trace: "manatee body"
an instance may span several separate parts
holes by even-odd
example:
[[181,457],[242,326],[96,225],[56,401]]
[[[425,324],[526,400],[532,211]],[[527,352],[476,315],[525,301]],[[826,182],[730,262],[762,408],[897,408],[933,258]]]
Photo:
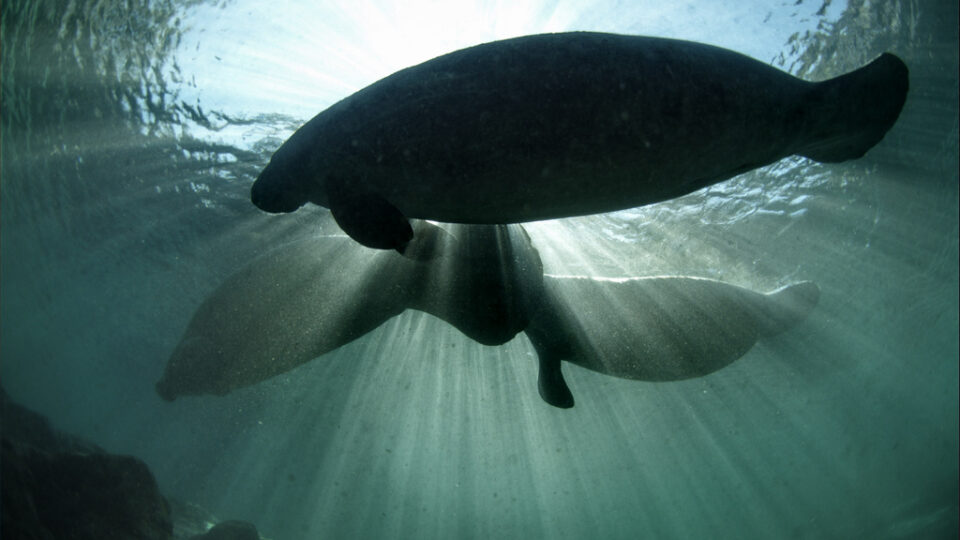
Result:
[[[407,299],[407,307],[429,313],[447,322],[478,343],[491,346],[504,344],[527,327],[531,316],[543,297],[543,267],[538,251],[534,248],[526,231],[519,225],[453,225],[447,227],[453,239],[441,256],[424,264],[413,265],[414,293]],[[387,252],[394,259],[406,259],[392,252]],[[356,246],[359,251],[366,251],[362,247]],[[375,289],[369,294],[378,294]]]
[[539,256],[520,226],[451,226],[451,233],[438,233],[431,224],[416,222],[418,238],[439,237],[442,243],[427,261],[415,261],[393,252],[366,250],[346,237],[312,237],[279,246],[247,265],[224,282],[200,304],[155,389],[167,401],[182,395],[223,394],[281,374],[363,336],[406,309],[418,309],[443,319],[479,343],[496,346],[510,340],[528,325],[531,309],[525,304],[541,296],[542,268]]
[[703,376],[725,367],[748,352],[759,339],[781,332],[803,320],[818,302],[819,288],[813,282],[802,282],[765,294],[714,280],[686,277],[659,277],[626,279],[562,278],[546,276],[544,282],[544,300],[541,308],[532,318],[526,332],[538,354],[540,363],[539,391],[544,400],[558,407],[571,407],[575,401],[561,374],[561,359],[594,371],[622,378],[649,381],[673,381]]
[[307,122],[278,149],[253,186],[251,196],[257,207],[269,212],[290,212],[309,202],[329,208],[343,231],[366,246],[404,251],[413,234],[408,217],[467,224],[513,223],[614,211],[675,198],[796,153],[824,163],[858,158],[884,137],[900,113],[908,88],[908,70],[900,59],[887,53],[854,72],[820,83],[807,82],[738,53],[707,45],[671,39],[584,32],[528,36],[489,43],[457,51],[397,72],[340,101]]
[[[429,247],[433,254],[422,262],[387,251],[371,251],[344,237],[312,237],[283,245],[263,255],[226,280],[197,309],[155,388],[167,401],[182,395],[221,394],[269,379],[355,340],[406,309],[422,310],[444,320],[481,345],[501,345],[525,330],[539,357],[539,392],[547,404],[567,408],[575,402],[560,370],[563,359],[611,376],[651,381],[670,381],[707,375],[743,356],[759,339],[785,330],[803,319],[816,304],[820,289],[808,281],[765,294],[707,279],[680,277],[614,279],[545,277],[539,255],[521,226],[451,226],[448,233],[438,233],[430,223],[414,222],[418,238],[440,239]],[[410,249],[424,249],[415,242]]]

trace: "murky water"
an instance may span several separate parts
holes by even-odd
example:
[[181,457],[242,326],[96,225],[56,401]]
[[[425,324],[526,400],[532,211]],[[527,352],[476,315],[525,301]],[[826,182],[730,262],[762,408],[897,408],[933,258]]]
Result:
[[[638,538],[955,538],[958,518],[958,43],[956,2],[686,2],[666,8],[627,2],[470,4],[462,11],[432,3],[349,2],[306,5],[245,2],[7,2],[2,6],[2,277],[0,353],[3,385],[12,398],[50,417],[56,426],[148,462],[166,495],[202,505],[218,516],[253,521],[269,538]],[[392,71],[463,46],[516,35],[571,29],[682,37],[739,50],[813,80],[830,78],[891,50],[911,67],[911,90],[902,116],[888,136],[862,160],[829,166],[793,158],[674,201],[606,215],[528,224],[548,274],[607,276],[686,275],[708,277],[763,291],[806,279],[820,285],[820,303],[805,323],[760,344],[731,366],[705,377],[667,384],[620,380],[568,365],[564,371],[578,402],[570,411],[548,407],[537,396],[535,352],[524,334],[502,347],[481,347],[435,317],[410,310],[362,338],[293,371],[223,397],[191,397],[163,403],[153,388],[194,310],[227,276],[267,249],[310,234],[339,232],[326,210],[316,208],[281,217],[264,215],[249,203],[249,186],[276,147],[299,124],[338,99]]]

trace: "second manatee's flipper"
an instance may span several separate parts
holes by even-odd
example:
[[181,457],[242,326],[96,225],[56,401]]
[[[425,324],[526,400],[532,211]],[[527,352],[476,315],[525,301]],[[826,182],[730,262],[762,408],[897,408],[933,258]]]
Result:
[[[574,336],[566,317],[568,309],[558,295],[555,287],[549,285],[545,277],[532,298],[527,298],[524,304],[528,314],[528,322],[525,332],[536,352],[539,364],[538,389],[540,396],[547,404],[560,408],[572,408],[575,403],[573,395],[564,379],[561,366],[562,359],[571,357]],[[538,266],[538,270],[542,273],[542,266]]]
[[440,227],[423,220],[412,221],[413,239],[402,248],[397,250],[405,257],[418,262],[428,262],[455,251],[457,238]]
[[555,407],[567,409],[574,407],[574,399],[570,390],[563,377],[561,366],[561,361],[558,356],[552,355],[545,351],[538,351],[539,359],[539,367],[538,388],[541,398],[547,403]]
[[345,193],[345,189],[333,189],[329,195],[329,205],[334,218],[343,231],[357,242],[367,247],[379,249],[395,249],[402,253],[413,237],[413,229],[401,211],[381,196],[373,193]]

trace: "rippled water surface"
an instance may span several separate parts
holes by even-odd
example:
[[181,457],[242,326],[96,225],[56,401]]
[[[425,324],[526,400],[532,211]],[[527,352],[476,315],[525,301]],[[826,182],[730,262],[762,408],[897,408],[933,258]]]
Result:
[[[50,417],[56,426],[148,462],[166,496],[202,505],[218,516],[252,521],[269,538],[956,538],[958,516],[958,50],[956,1],[699,2],[453,2],[42,1],[12,0],[2,2],[2,218],[0,374],[10,397]],[[735,49],[811,80],[830,79],[891,50],[911,67],[911,90],[901,118],[887,137],[862,160],[829,166],[794,157],[676,200],[619,213],[528,224],[548,274],[612,277],[670,275],[709,277],[764,291],[807,279],[821,286],[820,303],[808,320],[710,376],[674,383],[627,382],[568,365],[564,372],[579,401],[572,410],[550,409],[537,396],[534,349],[523,334],[502,347],[483,347],[432,316],[410,310],[361,339],[279,377],[229,394],[161,401],[153,387],[195,309],[227,276],[267,249],[309,234],[339,234],[327,211],[316,207],[281,217],[266,215],[249,203],[249,185],[291,131],[322,109],[393,71],[460,47],[518,35],[565,30],[591,30],[685,38]]]

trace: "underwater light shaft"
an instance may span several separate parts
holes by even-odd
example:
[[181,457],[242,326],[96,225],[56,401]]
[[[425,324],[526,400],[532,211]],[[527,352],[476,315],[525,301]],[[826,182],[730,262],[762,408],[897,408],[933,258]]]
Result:
[[[132,0],[124,3],[8,0],[2,3],[3,127],[0,229],[0,372],[10,397],[113,453],[136,455],[149,465],[165,497],[201,505],[218,517],[252,521],[266,538],[612,538],[949,537],[957,532],[958,377],[957,10],[956,2],[682,2],[486,3],[346,2],[255,4]],[[326,210],[309,206],[290,216],[270,216],[250,204],[250,186],[283,140],[309,117],[389,73],[451,50],[510,35],[574,29],[676,37],[723,46],[818,80],[840,75],[890,50],[910,66],[911,93],[896,127],[861,161],[826,166],[792,158],[679,199],[618,213],[525,224],[543,261],[545,278],[696,276],[764,292],[807,280],[818,284],[821,298],[806,320],[757,344],[730,365],[703,377],[673,382],[625,381],[566,362],[561,369],[577,403],[570,409],[553,408],[538,395],[538,354],[525,331],[500,346],[482,345],[437,315],[409,309],[365,335],[283,373],[223,395],[184,396],[167,403],[153,389],[195,312],[230,277],[258,257],[318,236],[349,242]],[[565,311],[584,318],[603,312],[627,326],[646,310],[631,307],[619,294],[596,294],[603,302],[567,302]],[[340,269],[347,278],[363,278],[355,257],[343,257]],[[448,282],[461,270],[440,263],[437,282]],[[427,304],[442,314],[470,302]]]

